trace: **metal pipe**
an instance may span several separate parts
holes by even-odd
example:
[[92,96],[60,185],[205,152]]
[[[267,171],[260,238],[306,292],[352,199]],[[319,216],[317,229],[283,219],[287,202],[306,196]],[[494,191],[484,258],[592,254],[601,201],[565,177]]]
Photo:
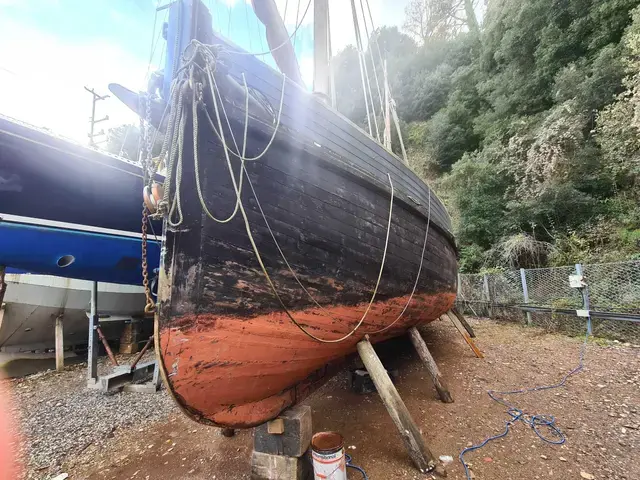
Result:
[[114,366],[118,366],[118,364],[117,360],[110,347],[99,325],[98,327],[97,325],[96,330],[101,341],[104,347],[106,352]]
[[135,367],[145,353],[151,345],[153,341],[154,337],[150,336],[148,340],[142,349],[135,358],[132,363],[130,368],[132,372],[135,368]]
[[97,358],[98,348],[95,330],[99,322],[97,311],[98,293],[98,283],[92,281],[90,309],[89,327],[88,348],[88,382],[96,382],[98,378],[97,369]]

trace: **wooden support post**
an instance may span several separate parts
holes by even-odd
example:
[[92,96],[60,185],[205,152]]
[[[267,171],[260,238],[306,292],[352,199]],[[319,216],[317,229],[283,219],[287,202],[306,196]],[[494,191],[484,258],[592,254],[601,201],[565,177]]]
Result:
[[425,443],[423,437],[387,373],[369,340],[368,335],[357,344],[357,350],[374,383],[381,398],[394,423],[398,429],[413,462],[418,469],[423,473],[433,470],[436,465],[435,458]]
[[475,332],[471,326],[466,320],[462,314],[458,311],[456,307],[452,307],[451,311],[458,319],[468,333],[471,338],[476,338]]
[[473,351],[477,358],[484,358],[484,356],[475,344],[473,340],[468,333],[464,327],[460,322],[456,316],[449,311],[444,315],[450,319],[450,320],[458,330],[464,339]]
[[409,335],[412,343],[418,354],[425,365],[442,402],[447,403],[453,403],[453,399],[444,381],[436,363],[429,351],[427,345],[416,327],[411,327],[409,330]]
[[55,320],[55,351],[56,369],[59,373],[64,370],[64,355],[63,332],[63,315],[58,315]]

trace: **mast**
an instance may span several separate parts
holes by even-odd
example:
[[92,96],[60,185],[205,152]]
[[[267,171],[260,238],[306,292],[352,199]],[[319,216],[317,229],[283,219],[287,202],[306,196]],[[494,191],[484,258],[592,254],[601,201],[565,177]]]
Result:
[[273,57],[281,72],[300,86],[304,85],[295,53],[283,20],[281,17],[274,0],[251,0],[252,6],[257,17],[265,25],[267,41]]
[[384,146],[389,150],[391,150],[391,137],[390,114],[390,95],[388,82],[387,67],[387,62],[385,58],[384,63],[384,84],[385,106],[385,116],[384,114],[385,125],[383,139],[384,137]]
[[331,99],[335,108],[335,102],[332,97],[331,78],[332,77],[330,63],[331,58],[330,35],[329,10],[328,0],[314,0],[314,74],[313,91],[323,96],[326,102]]

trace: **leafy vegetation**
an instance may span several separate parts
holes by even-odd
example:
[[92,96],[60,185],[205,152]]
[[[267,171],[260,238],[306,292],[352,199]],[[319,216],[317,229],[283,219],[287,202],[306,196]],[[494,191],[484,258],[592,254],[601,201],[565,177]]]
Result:
[[[386,59],[390,85],[397,104],[411,167],[434,187],[452,213],[461,254],[461,271],[472,271],[493,267],[509,268],[623,260],[640,258],[640,25],[640,0],[489,0],[481,25],[473,14],[479,10],[474,1],[413,0],[407,9],[406,35],[396,28],[384,28],[373,33],[382,55]],[[358,52],[350,46],[335,57],[338,105],[342,112],[360,125],[367,126],[358,62]],[[364,54],[370,73],[374,66],[382,79],[382,64],[376,51]]]

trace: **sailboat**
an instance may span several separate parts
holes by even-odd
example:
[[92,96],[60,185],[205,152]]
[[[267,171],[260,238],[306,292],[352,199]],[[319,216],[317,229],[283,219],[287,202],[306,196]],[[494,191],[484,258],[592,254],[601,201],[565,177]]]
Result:
[[304,87],[289,35],[273,0],[252,0],[253,11],[265,27],[268,44],[280,72],[214,31],[210,12],[200,0],[178,0],[170,3],[167,33],[168,51],[163,88],[154,96],[145,93],[140,97],[116,84],[110,89],[130,106],[155,105],[139,112],[144,120],[166,131],[170,147],[166,153],[167,175],[156,215],[165,217],[155,329],[157,354],[168,390],[185,413],[199,422],[223,427],[242,428],[262,424],[303,399],[330,376],[344,358],[355,351],[357,342],[368,335],[373,343],[403,334],[409,327],[435,320],[453,306],[457,287],[456,247],[449,216],[440,200],[400,157],[330,106],[328,1],[318,0],[314,3],[316,66],[313,94]]
[[[143,171],[138,163],[83,145],[21,121],[0,115],[0,266],[41,274],[119,284],[140,285],[142,281],[141,264],[141,231]],[[159,262],[161,223],[157,221],[149,227],[148,259],[150,272],[157,268]],[[162,181],[161,176],[155,176],[158,182]]]

